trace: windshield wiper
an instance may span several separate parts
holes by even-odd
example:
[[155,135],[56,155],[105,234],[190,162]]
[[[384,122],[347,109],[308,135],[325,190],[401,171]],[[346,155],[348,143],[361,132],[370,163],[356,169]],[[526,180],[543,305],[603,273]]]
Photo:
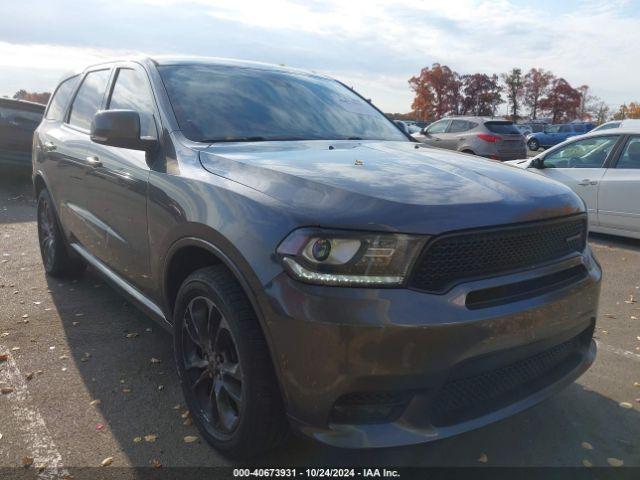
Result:
[[267,141],[266,137],[256,136],[245,136],[243,137],[231,137],[212,139],[208,139],[200,140],[200,142],[205,143],[213,143],[236,142],[256,142]]

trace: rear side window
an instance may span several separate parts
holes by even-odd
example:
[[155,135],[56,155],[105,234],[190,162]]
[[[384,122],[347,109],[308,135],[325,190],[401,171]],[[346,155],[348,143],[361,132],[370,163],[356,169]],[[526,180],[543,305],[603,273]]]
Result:
[[604,124],[602,125],[597,128],[598,131],[603,130],[617,128],[622,124],[619,122],[612,122],[614,123],[610,123]]
[[505,121],[488,121],[490,122],[485,122],[485,126],[490,132],[498,134],[520,134],[520,132],[516,126],[513,122]]
[[561,133],[568,133],[572,132],[572,129],[570,125],[561,125],[559,131]]
[[100,70],[88,73],[78,91],[72,105],[69,120],[69,124],[85,130],[89,130],[94,116],[101,104],[110,74],[110,70]]
[[140,72],[135,69],[119,69],[110,101],[108,109],[123,109],[134,110],[138,112],[140,116],[141,136],[157,138],[157,134],[153,114],[154,110],[152,96],[146,77]]
[[472,128],[476,125],[471,122],[463,120],[452,120],[450,126],[448,130],[449,133],[458,133],[470,130]]
[[59,121],[63,119],[65,109],[67,105],[68,101],[76,86],[78,81],[79,76],[74,76],[64,81],[59,85],[50,102],[45,118]]

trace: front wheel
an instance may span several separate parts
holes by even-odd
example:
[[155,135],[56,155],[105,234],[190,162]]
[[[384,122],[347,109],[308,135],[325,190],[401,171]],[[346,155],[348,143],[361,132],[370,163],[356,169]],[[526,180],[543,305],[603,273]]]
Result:
[[534,138],[535,139],[531,139],[527,142],[528,148],[532,151],[537,151],[540,147],[539,141],[538,140]]
[[252,457],[276,446],[288,431],[282,401],[268,348],[252,306],[232,274],[222,265],[202,268],[189,276],[179,289],[174,316],[174,343],[177,366],[186,402],[192,418],[203,437],[215,448],[233,457]]

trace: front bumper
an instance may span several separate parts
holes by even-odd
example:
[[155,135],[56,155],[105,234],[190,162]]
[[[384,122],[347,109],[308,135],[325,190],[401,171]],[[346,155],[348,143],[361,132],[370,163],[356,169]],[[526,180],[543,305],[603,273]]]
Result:
[[[444,295],[433,295],[407,289],[371,289],[324,287],[301,284],[282,273],[266,287],[267,303],[266,319],[279,378],[292,424],[303,433],[330,445],[353,448],[398,446],[429,441],[467,431],[508,416],[531,406],[572,382],[588,368],[595,356],[595,345],[591,340],[597,312],[601,271],[588,249],[585,253],[533,270],[460,284]],[[551,291],[503,304],[473,309],[467,308],[466,299],[471,292],[529,281],[577,266],[584,267],[585,274],[579,281]],[[390,395],[405,401],[388,420],[353,420],[340,414],[341,400],[354,397],[383,398]],[[464,403],[473,398],[475,384],[485,391],[488,382],[502,382],[503,377],[509,378],[531,359],[539,359],[545,370],[536,363],[529,370],[543,374],[488,401]],[[561,362],[550,363],[548,352],[566,351],[566,344],[572,349]],[[457,402],[457,408],[443,414],[442,409]]]

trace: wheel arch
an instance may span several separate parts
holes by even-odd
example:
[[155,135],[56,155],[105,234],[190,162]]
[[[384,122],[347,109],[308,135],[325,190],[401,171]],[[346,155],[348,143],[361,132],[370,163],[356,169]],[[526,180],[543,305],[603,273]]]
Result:
[[[257,288],[258,278],[251,280],[247,277],[252,273],[246,273],[237,264],[234,256],[218,244],[198,236],[187,236],[175,241],[170,247],[166,254],[163,268],[162,289],[163,298],[172,325],[176,297],[181,284],[194,271],[212,265],[220,264],[225,266],[231,273],[239,284],[252,305],[262,332],[266,340],[274,370],[278,379],[279,388],[283,399],[286,403],[286,392],[282,387],[282,373],[278,363],[274,361],[276,354],[263,310],[258,299]],[[187,259],[186,263],[180,263]]]

